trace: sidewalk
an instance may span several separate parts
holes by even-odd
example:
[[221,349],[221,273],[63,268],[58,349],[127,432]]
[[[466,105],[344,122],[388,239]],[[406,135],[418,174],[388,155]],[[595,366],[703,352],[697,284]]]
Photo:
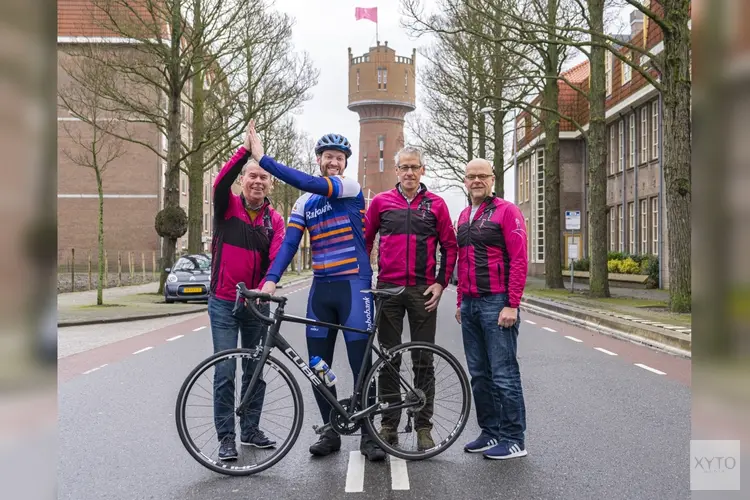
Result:
[[[178,303],[166,304],[162,295],[158,294],[158,282],[153,282],[148,284],[110,288],[103,290],[104,305],[96,306],[96,290],[79,292],[58,293],[58,327],[140,320],[202,312],[207,311],[207,304],[203,302]],[[312,271],[306,271],[299,275],[295,272],[287,272],[279,283],[279,289],[310,279]]]
[[544,278],[528,277],[523,301],[524,307],[531,312],[581,326],[594,331],[646,344],[684,356],[690,356],[691,344],[691,316],[687,314],[676,314],[669,312],[667,305],[669,297],[668,291],[656,289],[643,289],[610,287],[611,298],[593,299],[586,296],[588,285],[576,283],[571,294],[569,281],[565,283],[566,290],[556,290],[544,289]]

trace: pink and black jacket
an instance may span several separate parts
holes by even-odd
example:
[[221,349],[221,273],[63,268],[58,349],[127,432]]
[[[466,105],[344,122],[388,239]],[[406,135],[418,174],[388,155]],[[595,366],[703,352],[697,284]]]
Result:
[[[374,197],[367,212],[365,220],[365,238],[368,256],[371,253],[376,235],[380,233],[378,260],[378,280],[400,286],[431,285],[436,282],[446,287],[455,265],[457,250],[456,238],[447,206],[442,198],[430,192],[422,183],[415,198],[410,204],[401,191],[400,184],[394,189],[379,194]],[[437,271],[436,255],[438,244],[440,244],[440,267]]]
[[244,282],[249,289],[260,288],[263,284],[263,278],[278,253],[285,234],[285,227],[283,217],[271,207],[267,198],[253,222],[246,209],[246,201],[243,194],[235,195],[230,189],[249,157],[249,153],[244,147],[240,147],[230,160],[224,165],[214,182],[214,228],[212,242],[211,294],[220,299],[235,301],[237,283]]
[[491,195],[478,208],[472,220],[470,220],[472,207],[468,207],[460,214],[458,222],[458,282],[457,305],[460,307],[463,296],[478,297],[503,293],[507,294],[506,307],[519,308],[526,281],[528,269],[527,234],[523,215],[516,205]]

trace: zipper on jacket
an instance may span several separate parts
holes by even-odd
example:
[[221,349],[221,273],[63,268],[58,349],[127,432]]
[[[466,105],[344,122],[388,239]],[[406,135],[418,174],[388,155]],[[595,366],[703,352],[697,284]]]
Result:
[[[402,192],[401,194],[407,203],[407,229],[406,236],[407,240],[406,245],[406,286],[409,286],[409,274],[410,270],[409,261],[409,245],[411,237],[411,203]],[[415,201],[419,194],[418,192],[412,201]],[[416,283],[416,271],[415,273],[415,285]]]

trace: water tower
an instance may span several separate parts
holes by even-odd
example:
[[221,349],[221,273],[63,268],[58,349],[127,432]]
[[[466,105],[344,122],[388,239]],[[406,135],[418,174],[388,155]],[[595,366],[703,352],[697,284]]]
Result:
[[395,50],[388,47],[387,40],[382,46],[379,42],[364,55],[354,58],[349,47],[349,101],[348,109],[358,113],[360,125],[358,171],[358,179],[366,199],[370,199],[379,193],[393,188],[397,182],[393,159],[398,150],[404,146],[404,119],[407,113],[416,109],[415,102],[415,64],[416,50],[412,51],[412,57],[397,56]]

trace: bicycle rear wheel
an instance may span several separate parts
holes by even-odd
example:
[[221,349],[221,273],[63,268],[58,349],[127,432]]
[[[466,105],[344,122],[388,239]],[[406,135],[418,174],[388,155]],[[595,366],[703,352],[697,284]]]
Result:
[[[428,342],[408,342],[390,349],[390,362],[380,358],[374,363],[365,380],[365,388],[377,387],[375,399],[381,408],[363,420],[364,424],[372,437],[388,454],[407,460],[421,460],[433,457],[448,449],[459,437],[467,423],[471,408],[471,391],[468,376],[456,358],[443,347]],[[373,404],[366,389],[362,398],[362,408],[367,408]]]
[[[298,384],[289,369],[272,356],[268,357],[261,373],[263,390],[254,390],[250,399],[248,413],[240,417],[235,414],[246,388],[242,386],[248,384],[258,361],[253,351],[246,349],[231,349],[214,354],[193,369],[182,385],[177,398],[175,416],[178,433],[189,454],[202,465],[213,471],[226,475],[241,476],[256,474],[272,466],[282,459],[291,449],[298,437],[302,426],[303,406],[302,394]],[[238,454],[234,460],[221,460],[218,455],[220,445],[219,432],[228,439],[234,439]],[[230,389],[217,401],[215,388],[217,381]],[[258,439],[257,429],[275,444],[271,446]]]

